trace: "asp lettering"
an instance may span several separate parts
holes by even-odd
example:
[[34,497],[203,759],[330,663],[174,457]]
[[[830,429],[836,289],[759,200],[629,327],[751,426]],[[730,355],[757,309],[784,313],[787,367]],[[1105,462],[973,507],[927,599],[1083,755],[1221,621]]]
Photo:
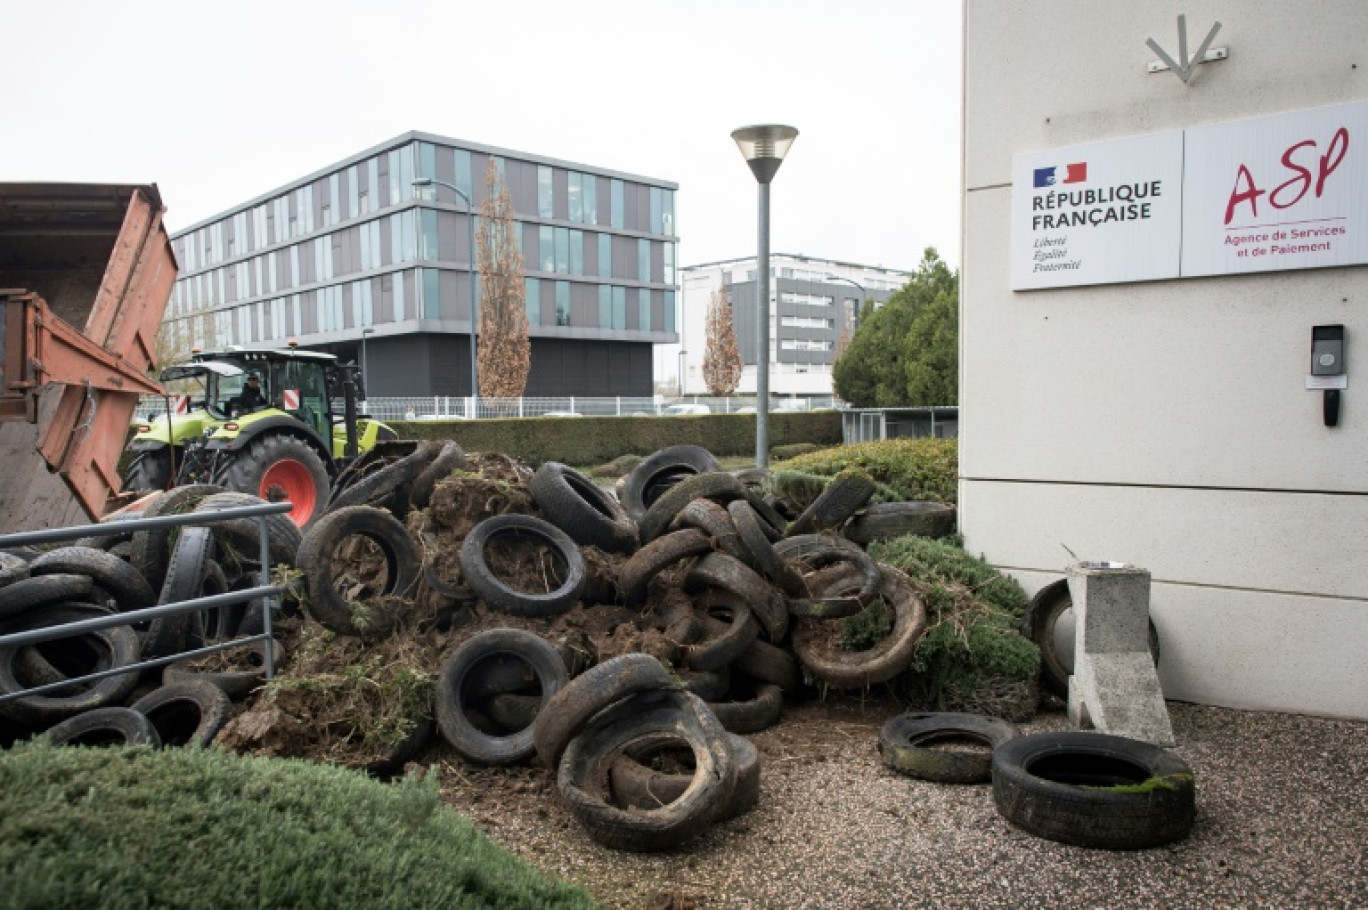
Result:
[[1317,143],[1309,138],[1291,145],[1280,158],[1281,165],[1293,175],[1270,191],[1261,188],[1249,167],[1243,163],[1238,166],[1233,189],[1228,201],[1224,224],[1229,226],[1239,205],[1248,204],[1251,218],[1258,218],[1258,208],[1260,197],[1267,195],[1267,202],[1275,209],[1282,210],[1298,204],[1312,189],[1317,200],[1323,195],[1327,179],[1343,161],[1349,146],[1349,133],[1346,127],[1340,127],[1331,139],[1324,154],[1316,157]]

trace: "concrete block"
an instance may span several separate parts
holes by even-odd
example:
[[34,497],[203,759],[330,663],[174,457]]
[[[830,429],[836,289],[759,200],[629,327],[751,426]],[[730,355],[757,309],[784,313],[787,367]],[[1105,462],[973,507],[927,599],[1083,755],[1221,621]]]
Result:
[[1079,562],[1066,568],[1075,617],[1075,668],[1069,684],[1068,713],[1075,725],[1166,746],[1174,745],[1173,731],[1148,645],[1150,572],[1121,562]]

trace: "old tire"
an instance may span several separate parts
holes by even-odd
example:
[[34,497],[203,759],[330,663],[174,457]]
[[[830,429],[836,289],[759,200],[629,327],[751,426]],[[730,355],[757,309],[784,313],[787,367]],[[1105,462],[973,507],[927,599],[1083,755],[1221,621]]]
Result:
[[[949,712],[930,714],[908,713],[889,718],[880,731],[879,750],[884,763],[891,769],[915,778],[946,783],[979,783],[991,780],[992,751],[1019,734],[1017,727],[1009,722],[981,715]],[[969,740],[988,747],[988,753],[941,750],[932,747],[947,740]]]
[[1111,849],[1142,849],[1169,843],[1189,834],[1195,819],[1195,784],[1192,770],[1179,758],[1152,744],[1100,733],[1074,731],[1020,736],[995,749],[992,762],[993,798],[999,813],[1011,823],[1036,836],[1078,846]]
[[[215,546],[211,531],[207,527],[185,526],[177,539],[158,599],[158,605],[164,606],[197,598],[203,595]],[[190,612],[157,618],[150,621],[143,636],[142,653],[144,659],[166,657],[203,643],[203,617],[201,612]]]
[[353,506],[327,513],[306,532],[298,550],[297,566],[305,572],[309,594],[307,612],[319,623],[337,634],[354,636],[383,634],[392,628],[399,618],[393,610],[367,610],[365,616],[353,615],[353,607],[337,588],[341,567],[337,562],[339,549],[347,538],[355,536],[368,540],[378,548],[385,564],[385,576],[382,588],[371,596],[372,601],[390,595],[406,597],[418,579],[421,565],[416,546],[406,528],[389,512],[368,506]]
[[[260,540],[259,521],[264,520],[267,533],[267,554],[272,565],[283,564],[294,567],[303,533],[287,513],[252,518],[238,518],[221,520],[206,524],[212,531],[221,551],[236,570],[247,566],[257,567],[260,561]],[[193,511],[197,513],[210,513],[236,508],[266,504],[267,500],[257,495],[232,491],[213,493],[199,501]]]
[[171,480],[171,461],[169,449],[163,448],[139,453],[133,458],[123,478],[121,488],[122,492],[149,491],[161,491],[167,489]]
[[710,702],[709,706],[722,724],[731,734],[744,734],[762,732],[778,723],[782,715],[783,692],[776,684],[746,680],[733,690],[731,700]]
[[[1064,700],[1068,699],[1068,681],[1074,666],[1073,606],[1066,579],[1061,579],[1044,587],[1032,598],[1024,620],[1024,634],[1036,644],[1041,654],[1041,682],[1047,691]],[[1160,657],[1160,644],[1157,630],[1151,618],[1149,624],[1149,649],[1157,668]]]
[[[182,528],[152,528],[134,531],[130,541],[129,562],[142,573],[154,591],[159,591],[163,584],[173,545]],[[142,511],[143,518],[190,513],[207,496],[223,491],[224,487],[208,484],[191,484],[174,488],[155,497]]]
[[17,619],[48,604],[88,599],[93,589],[92,579],[82,574],[63,573],[26,577],[0,589],[0,622]]
[[845,469],[829,481],[818,496],[790,525],[787,532],[787,536],[797,536],[837,528],[867,503],[875,491],[875,483],[864,471],[857,469]]
[[46,552],[32,562],[29,567],[30,573],[35,576],[65,573],[88,576],[94,584],[113,597],[120,613],[151,607],[157,602],[157,596],[143,575],[128,562],[104,550],[77,546],[65,546]]
[[644,543],[649,542],[662,534],[686,505],[696,498],[706,498],[723,504],[735,499],[745,498],[745,489],[736,478],[727,473],[709,472],[688,477],[673,486],[652,503],[638,522],[639,538]]
[[[570,537],[551,523],[529,515],[510,513],[484,519],[466,535],[459,553],[462,574],[477,596],[495,610],[525,617],[545,617],[562,613],[571,608],[583,590],[587,577],[583,555]],[[546,545],[561,561],[564,573],[557,588],[546,592],[518,591],[499,579],[486,559],[486,547],[499,538],[531,540]]]
[[545,701],[534,729],[535,748],[542,761],[550,768],[558,768],[566,746],[592,716],[613,704],[635,693],[674,688],[668,672],[655,658],[643,653],[628,653],[610,659],[587,670]]
[[228,695],[216,685],[204,680],[192,680],[163,685],[134,702],[130,707],[148,718],[156,730],[161,745],[194,748],[207,747],[227,722],[232,709],[232,702]]
[[913,501],[872,504],[854,515],[841,531],[841,535],[848,540],[864,546],[876,541],[911,535],[933,538],[946,537],[954,531],[956,520],[956,506],[942,503]]
[[[693,781],[693,773],[668,773],[654,770],[647,763],[657,755],[686,746],[680,739],[662,734],[631,745],[609,769],[610,786],[614,802],[624,807],[651,810],[675,802]],[[732,796],[718,811],[717,820],[722,821],[736,817],[753,808],[759,797],[761,765],[759,753],[755,746],[745,737],[729,732],[728,737],[736,760],[737,780]]]
[[662,478],[669,477],[679,479],[695,474],[720,471],[720,464],[712,453],[701,447],[689,444],[681,444],[660,449],[643,460],[625,478],[621,493],[621,502],[628,515],[634,520],[639,522],[664,486],[660,482]]
[[397,459],[334,493],[327,506],[328,511],[359,505],[367,505],[388,509],[401,519],[407,513],[411,498],[409,494],[418,476],[433,463],[442,448],[436,441],[421,441],[415,447],[413,452]]
[[435,703],[438,726],[445,740],[467,760],[488,765],[504,765],[523,760],[535,752],[534,725],[504,736],[481,732],[467,716],[466,681],[481,661],[494,657],[510,656],[524,662],[531,667],[538,680],[544,705],[567,685],[568,677],[563,661],[552,645],[534,633],[521,629],[501,628],[481,632],[463,642],[445,661],[436,691]]
[[127,708],[114,706],[93,709],[56,724],[47,731],[46,735],[53,745],[98,747],[118,745],[125,746],[159,746],[160,742],[156,730],[149,719],[140,712]]
[[[736,758],[727,735],[706,705],[693,694],[676,690],[635,694],[596,715],[568,745],[558,768],[558,787],[570,810],[596,842],[615,849],[637,852],[654,852],[679,845],[703,832],[732,797],[737,777]],[[695,771],[687,788],[672,803],[653,810],[625,809],[612,804],[608,781],[609,769],[633,742],[658,733],[670,733],[685,741],[694,753]]]
[[637,526],[617,501],[602,490],[590,478],[559,462],[546,462],[536,472],[529,486],[531,494],[550,522],[565,532],[578,544],[594,546],[609,552],[630,553],[637,547]]
[[[927,611],[913,584],[906,574],[893,567],[879,566],[880,583],[878,591],[885,608],[893,612],[892,627],[888,635],[870,648],[860,651],[827,650],[819,645],[818,624],[826,620],[804,620],[795,624],[792,644],[799,661],[812,676],[836,688],[855,689],[890,680],[909,667],[917,645],[927,625]],[[869,608],[879,603],[876,599]]]
[[[178,661],[167,665],[163,671],[162,679],[164,686],[188,682],[204,682],[212,684],[220,689],[234,702],[245,700],[251,693],[265,684],[266,640],[259,640],[243,646],[246,650],[251,668],[236,670],[230,669],[213,671],[194,669],[189,661]],[[273,667],[278,672],[286,655],[279,639],[273,638],[270,643]]]
[[436,484],[450,475],[454,471],[464,468],[467,464],[464,451],[460,445],[452,440],[443,444],[436,457],[415,479],[410,490],[410,508],[415,509],[423,509],[428,507]]
[[635,607],[646,597],[650,580],[669,567],[683,560],[713,552],[713,542],[704,532],[691,528],[686,528],[657,538],[641,548],[623,564],[619,573],[618,584],[624,605]]
[[251,494],[271,502],[288,501],[293,504],[288,516],[297,527],[308,528],[324,511],[329,497],[329,478],[323,460],[311,446],[299,438],[277,434],[266,434],[256,438],[234,456],[222,473],[223,485],[231,490]]

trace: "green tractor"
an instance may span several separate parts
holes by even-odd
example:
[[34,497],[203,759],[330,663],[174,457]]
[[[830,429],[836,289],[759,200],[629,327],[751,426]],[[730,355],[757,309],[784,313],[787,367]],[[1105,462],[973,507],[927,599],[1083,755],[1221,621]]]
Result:
[[[128,448],[132,456],[123,481],[124,491],[157,490],[192,483],[212,483],[274,501],[291,501],[293,523],[303,527],[322,514],[329,498],[331,480],[341,468],[382,440],[396,439],[396,434],[384,424],[356,414],[357,367],[338,363],[335,355],[292,348],[266,350],[231,350],[195,353],[189,363],[168,367],[160,380],[194,388],[192,394],[171,399],[175,404],[168,414],[138,425]],[[333,409],[340,400],[341,414]]]

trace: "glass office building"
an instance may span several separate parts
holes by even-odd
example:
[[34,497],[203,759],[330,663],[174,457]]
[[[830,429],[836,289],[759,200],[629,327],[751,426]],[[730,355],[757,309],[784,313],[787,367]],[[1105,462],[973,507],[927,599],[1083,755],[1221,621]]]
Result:
[[[470,391],[469,337],[472,287],[471,220],[464,201],[443,183],[454,185],[473,200],[477,212],[486,195],[485,174],[492,159],[511,197],[525,268],[526,309],[533,346],[526,396],[652,394],[652,345],[677,341],[675,183],[411,131],[172,235],[180,272],[166,316],[174,347],[277,346],[294,337],[302,346],[361,361],[363,338],[370,396],[467,395]],[[442,183],[415,188],[413,180],[426,177]]]

